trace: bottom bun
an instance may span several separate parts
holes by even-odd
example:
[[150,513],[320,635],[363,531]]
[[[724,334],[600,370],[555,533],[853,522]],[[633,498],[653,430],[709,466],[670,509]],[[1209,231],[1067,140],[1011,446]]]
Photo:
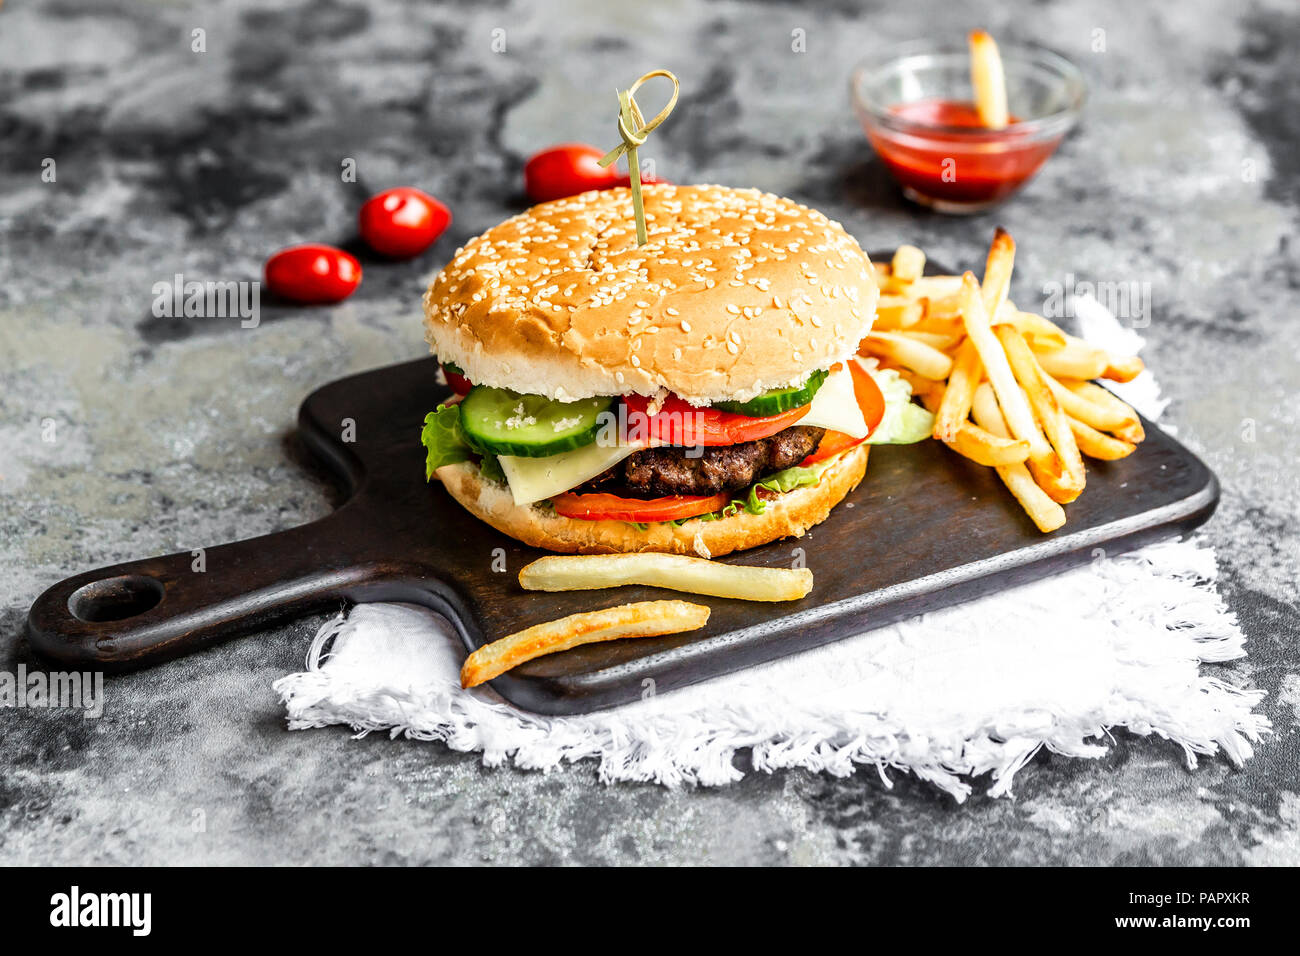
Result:
[[532,546],[558,552],[588,554],[651,551],[712,557],[759,546],[786,537],[797,537],[826,518],[834,506],[859,484],[866,470],[869,446],[864,444],[842,454],[824,471],[818,484],[797,488],[768,501],[762,514],[755,515],[742,510],[731,516],[710,521],[689,520],[678,526],[668,522],[651,523],[644,531],[625,521],[572,519],[539,505],[516,505],[506,485],[485,479],[475,464],[467,462],[444,466],[435,472],[453,498],[478,518],[502,532]]

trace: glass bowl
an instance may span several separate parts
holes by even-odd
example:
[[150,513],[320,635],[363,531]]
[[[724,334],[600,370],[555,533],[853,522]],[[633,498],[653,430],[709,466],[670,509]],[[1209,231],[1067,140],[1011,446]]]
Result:
[[1086,83],[1080,70],[1065,58],[1045,48],[1027,44],[999,43],[1006,79],[1008,107],[1014,121],[1003,130],[990,130],[948,110],[934,108],[941,101],[973,104],[969,49],[966,43],[921,41],[892,48],[857,65],[851,76],[851,100],[869,140],[908,198],[941,212],[963,214],[985,210],[1014,194],[1035,175],[1077,120],[1087,96]]

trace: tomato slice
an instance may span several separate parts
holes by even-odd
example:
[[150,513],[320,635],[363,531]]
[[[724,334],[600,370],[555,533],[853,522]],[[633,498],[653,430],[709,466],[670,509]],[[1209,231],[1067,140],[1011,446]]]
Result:
[[884,398],[873,378],[856,360],[849,359],[848,364],[853,381],[855,396],[868,427],[868,434],[858,440],[845,433],[831,430],[827,430],[817,449],[800,463],[802,467],[822,461],[863,442],[879,424],[883,418],[885,410]]
[[590,520],[610,519],[637,522],[670,521],[693,517],[722,509],[730,502],[732,496],[726,493],[710,496],[669,496],[650,499],[627,498],[608,493],[577,494],[569,492],[550,499],[555,510],[561,516]]
[[464,376],[448,369],[445,365],[442,368],[447,385],[458,395],[463,397],[468,394],[473,384]]
[[764,438],[790,427],[807,414],[810,406],[802,406],[773,416],[750,417],[713,408],[693,406],[674,395],[669,397],[656,415],[646,416],[650,399],[637,395],[624,397],[627,413],[627,431],[629,440],[655,439],[665,444],[689,447],[732,445]]

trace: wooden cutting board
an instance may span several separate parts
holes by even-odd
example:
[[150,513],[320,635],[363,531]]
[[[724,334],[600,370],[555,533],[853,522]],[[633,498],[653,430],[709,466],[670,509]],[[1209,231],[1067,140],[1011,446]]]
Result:
[[[337,511],[308,525],[205,549],[206,571],[196,572],[190,551],[91,570],[55,584],[32,605],[25,635],[38,654],[68,668],[119,671],[155,664],[295,616],[338,608],[341,601],[403,601],[426,605],[450,617],[467,651],[529,625],[578,611],[683,594],[642,587],[555,594],[522,591],[517,571],[542,553],[504,536],[468,514],[437,485],[424,483],[420,423],[448,392],[435,383],[436,360],[425,358],[340,379],[310,394],[299,410],[299,430],[306,444],[338,474],[350,497]],[[1117,462],[1088,461],[1088,489],[1068,510],[1068,525],[1051,535],[1040,534],[990,470],[960,458],[936,442],[872,448],[866,479],[823,523],[804,535],[720,560],[776,567],[802,561],[815,572],[815,589],[801,602],[770,604],[688,596],[713,608],[707,628],[687,634],[591,645],[532,661],[491,682],[500,694],[521,708],[545,714],[578,714],[639,699],[648,686],[662,692],[794,653],[1194,528],[1205,521],[1218,503],[1218,481],[1199,459],[1156,426],[1146,421],[1147,439],[1131,457]]]

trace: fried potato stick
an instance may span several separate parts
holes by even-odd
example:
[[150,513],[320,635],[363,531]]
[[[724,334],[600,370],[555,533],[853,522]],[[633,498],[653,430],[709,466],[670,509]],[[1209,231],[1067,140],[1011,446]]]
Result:
[[585,644],[631,637],[649,637],[697,629],[707,622],[710,612],[707,607],[682,601],[653,601],[628,604],[602,610],[583,612],[527,628],[479,648],[469,655],[461,670],[461,685],[465,688],[473,687],[492,679],[522,663],[548,654],[570,649]]
[[1028,400],[1016,380],[1003,347],[990,326],[980,289],[972,273],[967,272],[963,278],[963,318],[968,336],[972,340],[991,383],[998,402],[1012,435],[1029,443],[1031,460],[1047,463],[1054,457],[1054,453],[1035,420]]
[[1016,379],[1023,389],[1037,419],[1055,450],[1061,466],[1061,480],[1044,482],[1042,475],[1037,476],[1045,491],[1061,504],[1074,501],[1082,491],[1086,480],[1084,465],[1068,419],[1045,380],[1046,378],[1024,338],[1017,330],[1008,326],[1000,326],[994,332],[1004,349]]
[[578,590],[635,585],[651,586],[717,597],[768,602],[797,600],[806,596],[813,588],[813,572],[807,568],[790,569],[732,565],[690,556],[643,552],[608,555],[571,556],[546,556],[526,565],[519,573],[519,585],[528,590],[557,591]]
[[[997,474],[1038,528],[1044,533],[1052,531],[1064,525],[1066,519],[1064,511],[1034,480],[1028,469],[1022,464],[997,467]],[[982,428],[999,437],[1009,437],[1009,433],[993,391],[986,382],[977,390],[973,405],[973,412],[976,421]]]

